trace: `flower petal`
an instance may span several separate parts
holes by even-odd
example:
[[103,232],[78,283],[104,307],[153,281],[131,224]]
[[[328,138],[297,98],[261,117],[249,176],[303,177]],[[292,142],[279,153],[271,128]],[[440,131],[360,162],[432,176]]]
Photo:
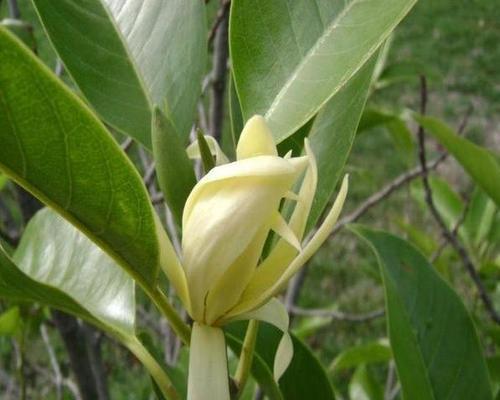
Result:
[[160,266],[163,271],[174,288],[177,294],[181,300],[185,308],[189,311],[191,307],[186,278],[184,270],[182,267],[172,244],[161,224],[158,217],[155,212],[157,235],[159,239],[159,247],[160,251],[159,260]]
[[[280,200],[291,186],[297,174],[297,170],[286,161],[276,157],[262,156],[214,168],[195,186],[186,203],[183,216],[183,264],[187,279],[191,298],[192,316],[195,320],[206,322],[205,306],[208,293],[242,253],[247,249],[257,233],[264,227],[269,230],[271,226],[271,217],[278,208]],[[266,168],[272,173],[254,175],[255,170]],[[241,163],[251,164],[256,168],[241,167]],[[256,265],[246,266],[253,270]],[[234,177],[229,178],[231,171]]]
[[264,118],[259,115],[255,115],[247,121],[241,133],[236,150],[237,159],[240,160],[261,155],[267,155],[276,156],[278,155],[275,143],[271,133]]
[[231,318],[238,314],[247,312],[265,303],[268,299],[277,294],[294,274],[306,263],[325,241],[332,231],[339,216],[347,194],[348,186],[348,176],[346,175],[343,180],[339,193],[331,209],[323,223],[312,238],[305,246],[301,252],[288,264],[283,268],[284,263],[287,261],[288,254],[283,254],[281,258],[276,257],[272,259],[272,263],[267,264],[265,271],[262,266],[257,269],[247,288],[243,293],[238,305],[227,314],[227,318]]
[[226,400],[230,400],[227,364],[227,357],[225,340],[223,331],[219,328],[211,327],[194,322],[191,336],[189,360],[188,387],[187,400],[205,400],[209,399]]
[[292,230],[282,216],[277,210],[273,218],[273,222],[271,228],[274,232],[280,236],[280,237],[299,251],[301,250],[301,246],[299,241]]
[[283,332],[283,336],[280,341],[275,355],[273,372],[275,380],[278,381],[286,370],[293,357],[293,344],[290,335],[288,334],[289,322],[289,317],[286,308],[280,301],[275,298],[272,298],[263,306],[250,312],[233,317],[230,321],[243,320],[258,320],[266,322],[278,328]]
[[[262,292],[267,290],[272,287],[274,283],[278,281],[298,253],[297,249],[285,240],[280,240],[272,250],[268,257],[263,261],[256,271],[243,294],[240,302],[247,303],[253,298],[259,297]],[[302,238],[315,192],[317,183],[317,169],[314,155],[306,139],[305,146],[306,152],[309,165],[302,183],[298,196],[299,200],[296,204],[288,225],[298,239]],[[239,306],[235,309],[240,310]]]
[[266,225],[262,227],[252,240],[249,245],[225,272],[209,291],[206,301],[205,308],[205,321],[208,325],[212,325],[221,315],[223,315],[237,303],[243,291],[253,275],[263,248],[270,227]]

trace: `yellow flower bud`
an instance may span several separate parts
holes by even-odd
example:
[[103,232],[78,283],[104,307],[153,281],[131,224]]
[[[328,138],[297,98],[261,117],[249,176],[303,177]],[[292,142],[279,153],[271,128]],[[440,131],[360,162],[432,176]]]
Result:
[[265,241],[274,224],[281,200],[291,188],[308,163],[305,157],[286,159],[277,156],[276,148],[268,131],[261,117],[254,117],[248,123],[241,136],[237,151],[239,159],[235,162],[222,165],[214,168],[195,186],[186,203],[183,216],[182,262],[186,275],[191,302],[191,315],[195,320],[211,325],[235,305],[256,269]]
[[[301,243],[316,190],[317,180],[316,160],[306,138],[304,157],[279,156],[270,131],[263,117],[254,116],[246,124],[241,134],[236,151],[237,161],[229,163],[212,137],[208,141],[210,150],[217,158],[217,165],[195,185],[185,204],[182,223],[182,260],[178,260],[170,244],[165,247],[163,265],[167,274],[194,321],[190,365],[188,400],[218,397],[222,400],[229,400],[229,393],[223,383],[227,381],[227,368],[225,356],[219,357],[225,350],[224,337],[219,327],[234,320],[249,319],[261,320],[275,325],[285,333],[276,353],[274,371],[277,380],[285,370],[293,354],[292,340],[286,332],[288,328],[288,315],[282,304],[274,297],[297,271],[317,250],[330,234],[339,215],[347,193],[347,176],[343,181],[339,194],[321,226],[306,244]],[[277,234],[268,256],[262,259],[262,250],[271,230]],[[280,206],[284,197],[291,203],[285,209],[290,211],[287,221],[280,213]],[[191,157],[198,157],[200,153],[194,142],[187,151]]]

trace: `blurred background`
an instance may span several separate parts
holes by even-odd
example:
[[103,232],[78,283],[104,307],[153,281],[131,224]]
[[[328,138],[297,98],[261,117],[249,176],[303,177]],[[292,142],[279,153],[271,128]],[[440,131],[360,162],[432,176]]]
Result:
[[[351,215],[372,196],[379,193],[417,165],[415,126],[399,123],[392,116],[404,115],[406,109],[418,110],[421,96],[420,76],[426,76],[429,96],[427,113],[442,119],[463,133],[467,138],[500,154],[500,8],[497,0],[420,0],[386,45],[386,64],[373,88],[346,170],[351,175],[351,188],[343,216]],[[324,363],[341,398],[362,399],[399,399],[390,352],[386,343],[383,290],[376,261],[370,250],[344,228],[330,240],[313,259],[288,293],[287,301],[292,312],[294,332],[309,343]],[[130,353],[94,329],[35,305],[23,305],[19,315],[8,314],[12,306],[0,300],[0,399],[19,399],[21,385],[25,387],[28,399],[74,399],[78,396],[71,359],[71,345],[98,358],[93,361],[102,372],[102,399],[152,399],[150,378]],[[500,358],[496,352],[500,342],[500,329],[490,323],[471,281],[455,252],[446,245],[424,202],[422,186],[417,178],[400,185],[362,215],[359,221],[372,227],[380,227],[405,237],[422,250],[448,282],[455,288],[469,308],[479,328],[482,344],[491,360],[492,379],[500,382]],[[473,184],[456,163],[449,157],[432,174],[432,184],[437,204],[450,227],[457,230],[480,269],[480,274],[496,307],[500,310],[500,213]],[[27,197],[0,174],[0,225],[3,241],[8,246],[14,245],[25,224]],[[70,78],[64,73],[29,1],[18,0],[18,17],[32,28],[32,45],[39,56],[51,69],[59,68],[65,81],[72,86]],[[160,351],[169,346],[171,339],[167,326],[139,295],[139,325],[151,339],[151,345]],[[366,361],[341,365],[343,351],[354,348],[371,355]],[[208,4],[208,28],[213,25],[220,7],[219,1],[211,0]],[[11,17],[7,0],[0,1],[0,20]],[[145,172],[139,149],[129,153],[141,171]],[[438,157],[442,149],[429,140],[429,158]],[[371,394],[359,394],[355,389],[358,380],[371,388]],[[223,145],[230,129],[229,114],[223,118]],[[180,352],[181,365],[186,363],[186,353]],[[204,105],[209,108],[209,96],[204,96]],[[64,336],[64,328],[74,334]],[[207,74],[213,69],[209,63]]]

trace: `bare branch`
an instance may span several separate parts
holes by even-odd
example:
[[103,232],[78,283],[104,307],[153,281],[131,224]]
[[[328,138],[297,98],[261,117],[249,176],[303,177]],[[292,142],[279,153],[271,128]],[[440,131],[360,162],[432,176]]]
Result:
[[[440,228],[444,237],[456,251],[461,259],[467,272],[478,290],[479,296],[484,305],[486,310],[490,317],[496,324],[500,324],[500,316],[495,309],[492,301],[488,294],[470,257],[466,249],[460,242],[456,233],[449,230],[445,222],[434,203],[432,190],[428,178],[428,170],[426,161],[425,138],[424,129],[420,124],[418,128],[419,159],[422,170],[422,182],[424,187],[426,203],[434,219]],[[421,114],[425,116],[427,101],[427,86],[425,77],[421,75]]]
[[230,0],[223,0],[221,6],[218,11],[213,24],[209,32],[207,42],[208,40],[208,45],[210,46],[213,41],[215,37],[220,24],[222,23],[225,17],[228,13],[230,6]]
[[222,130],[224,118],[224,100],[226,88],[227,68],[227,64],[229,55],[228,38],[229,0],[222,0],[220,10],[221,15],[220,20],[216,29],[214,44],[212,78],[212,93],[210,106],[210,134],[219,142],[222,134]]
[[307,309],[292,305],[290,308],[290,312],[294,315],[298,316],[321,317],[328,317],[333,319],[337,321],[341,321],[359,323],[371,321],[378,318],[383,317],[385,313],[384,309],[377,310],[363,314],[353,314],[342,312],[336,310],[324,309]]
[[40,331],[42,339],[46,348],[49,359],[54,375],[54,382],[56,389],[56,399],[58,400],[62,399],[62,389],[63,379],[60,367],[58,362],[48,334],[46,326],[42,324],[40,327]]
[[124,152],[128,152],[128,151],[132,146],[134,142],[132,138],[131,137],[127,137],[120,145],[120,146]]
[[7,4],[8,4],[9,17],[13,19],[20,19],[21,17],[20,10],[18,5],[17,0],[8,0]]

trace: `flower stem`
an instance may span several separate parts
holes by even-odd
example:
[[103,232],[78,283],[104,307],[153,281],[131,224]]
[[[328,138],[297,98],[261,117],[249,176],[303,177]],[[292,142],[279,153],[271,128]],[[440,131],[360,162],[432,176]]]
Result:
[[191,331],[190,327],[183,321],[181,317],[170,303],[164,292],[160,288],[156,287],[155,289],[148,293],[155,304],[164,316],[166,317],[175,333],[180,337],[184,344],[189,345],[190,341]]
[[158,387],[166,398],[170,400],[182,400],[170,379],[164,370],[155,359],[135,336],[133,338],[125,341],[127,347],[141,362],[146,368],[155,381]]
[[239,361],[236,372],[234,378],[238,387],[238,397],[242,394],[250,373],[258,330],[259,325],[259,321],[255,320],[250,320],[248,325],[243,344],[240,355]]

